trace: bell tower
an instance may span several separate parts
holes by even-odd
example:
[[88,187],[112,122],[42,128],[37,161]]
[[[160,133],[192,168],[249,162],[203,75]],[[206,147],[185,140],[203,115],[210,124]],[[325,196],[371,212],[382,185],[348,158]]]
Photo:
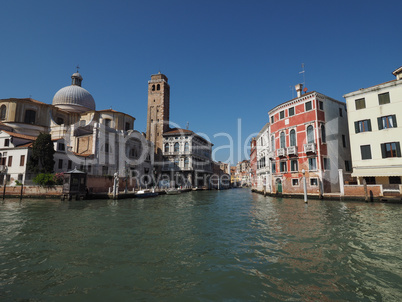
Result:
[[163,133],[169,131],[169,120],[170,98],[170,88],[167,77],[159,72],[159,74],[151,75],[151,79],[148,83],[148,99],[147,122],[146,138],[154,144],[155,152],[155,162],[162,162]]

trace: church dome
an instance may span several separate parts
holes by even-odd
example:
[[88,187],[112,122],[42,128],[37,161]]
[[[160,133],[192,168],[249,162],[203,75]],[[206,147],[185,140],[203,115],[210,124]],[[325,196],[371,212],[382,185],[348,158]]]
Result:
[[58,91],[54,96],[52,104],[60,109],[65,110],[71,112],[83,112],[91,110],[95,110],[95,103],[94,99],[90,93],[85,89],[81,87],[82,77],[78,72],[72,75],[72,85],[63,88]]

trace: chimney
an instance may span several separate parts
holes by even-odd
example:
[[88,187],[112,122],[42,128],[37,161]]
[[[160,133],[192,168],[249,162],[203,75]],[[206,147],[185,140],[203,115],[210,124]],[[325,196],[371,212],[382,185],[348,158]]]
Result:
[[397,80],[402,80],[402,66],[400,67],[393,72],[393,75],[395,75]]
[[300,97],[302,94],[303,84],[297,84],[295,87],[295,88],[297,92],[297,97]]

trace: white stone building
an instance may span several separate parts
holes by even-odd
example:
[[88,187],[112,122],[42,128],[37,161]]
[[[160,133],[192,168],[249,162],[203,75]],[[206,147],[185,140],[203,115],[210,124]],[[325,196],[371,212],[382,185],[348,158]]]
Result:
[[260,131],[256,137],[257,161],[257,190],[262,191],[271,192],[271,186],[272,180],[271,182],[270,164],[269,155],[271,151],[274,152],[271,148],[270,139],[270,123],[266,123]]
[[402,167],[401,147],[402,135],[402,66],[393,72],[396,79],[371,87],[355,91],[344,95],[347,104],[348,112],[348,118],[353,169],[352,176],[356,177],[360,185],[365,179],[368,184],[401,185]]

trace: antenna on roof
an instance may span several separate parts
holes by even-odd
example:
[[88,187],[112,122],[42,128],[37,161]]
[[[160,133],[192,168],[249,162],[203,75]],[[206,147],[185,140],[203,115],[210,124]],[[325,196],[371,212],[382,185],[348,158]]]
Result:
[[187,122],[186,125],[186,130],[190,129],[189,128],[189,122]]
[[302,68],[302,71],[298,73],[300,74],[303,74],[303,86],[305,86],[305,68],[303,67],[305,67],[304,63],[301,64]]

